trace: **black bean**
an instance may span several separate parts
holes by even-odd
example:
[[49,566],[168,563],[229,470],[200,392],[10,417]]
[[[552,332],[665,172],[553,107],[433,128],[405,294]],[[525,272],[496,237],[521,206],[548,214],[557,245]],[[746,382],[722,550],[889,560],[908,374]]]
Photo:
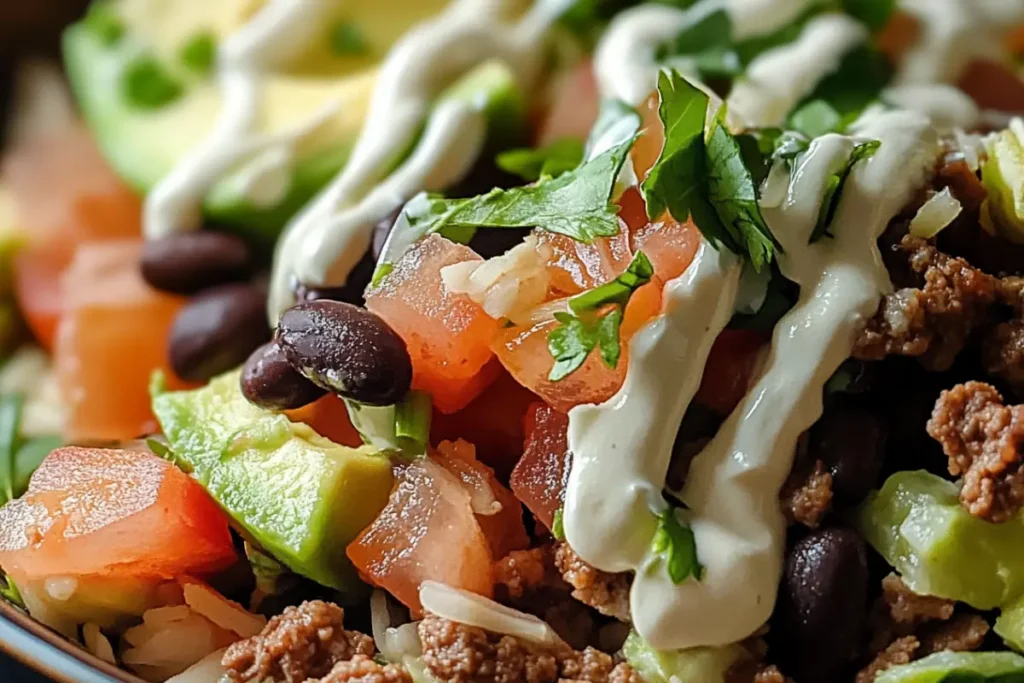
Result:
[[822,460],[832,476],[832,489],[837,498],[846,503],[859,503],[877,484],[885,456],[887,427],[883,419],[861,406],[840,404],[827,409],[822,417],[810,430],[809,447],[810,460]]
[[285,410],[298,408],[306,405],[325,395],[325,391],[308,380],[290,365],[282,349],[276,342],[272,341],[260,347],[250,355],[243,368],[240,380],[242,393],[251,402],[261,407],[273,410]]
[[770,631],[773,646],[783,659],[783,670],[802,683],[825,683],[839,679],[836,675],[858,656],[867,614],[868,588],[868,573],[865,543],[855,531],[842,528],[828,528],[814,531],[794,544],[787,553],[776,609]]
[[353,305],[335,301],[319,300],[300,304],[286,311],[280,318],[277,338],[292,366],[315,384],[325,389],[366,404],[385,405],[399,402],[409,390],[412,373],[411,361],[404,341],[379,316]]
[[207,231],[174,234],[160,239],[147,241],[144,245],[141,262],[142,275],[148,283],[159,290],[182,294],[191,294],[215,286],[245,280],[251,272],[253,256],[247,244],[238,237],[230,234]]
[[193,298],[178,314],[171,329],[169,347],[170,365],[178,375],[187,380],[204,381],[239,365],[257,348],[270,339],[270,330],[266,318],[266,288],[248,284],[230,284],[210,289]]

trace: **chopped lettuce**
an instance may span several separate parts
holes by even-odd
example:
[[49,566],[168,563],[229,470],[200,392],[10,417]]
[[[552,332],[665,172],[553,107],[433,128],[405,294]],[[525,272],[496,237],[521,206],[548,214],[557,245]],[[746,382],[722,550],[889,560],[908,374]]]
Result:
[[1007,605],[1024,594],[1024,517],[1019,516],[1002,524],[992,524],[971,515],[959,505],[957,485],[925,471],[904,471],[892,475],[880,490],[869,496],[859,513],[859,527],[867,540],[901,575],[909,587],[916,592],[965,602],[973,607],[985,610]]
[[643,678],[646,683],[723,683],[730,668],[739,661],[749,657],[749,653],[738,643],[722,647],[696,648],[671,651],[660,651],[655,649],[637,633],[631,632],[623,646],[622,653],[626,660]]
[[982,182],[988,193],[982,212],[982,223],[987,230],[1015,242],[1024,243],[1024,120],[1015,117],[1008,129],[994,134],[986,140],[987,158],[981,165]]
[[989,682],[1011,683],[1024,680],[1024,657],[1010,652],[963,652],[941,651],[906,665],[896,666],[884,671],[875,679],[876,683],[976,683]]

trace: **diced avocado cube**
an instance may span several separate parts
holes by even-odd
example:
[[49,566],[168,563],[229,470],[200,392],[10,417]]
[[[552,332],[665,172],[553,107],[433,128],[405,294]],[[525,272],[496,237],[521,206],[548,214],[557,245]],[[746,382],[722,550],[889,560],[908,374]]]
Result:
[[890,668],[877,675],[874,683],[977,683],[990,682],[1009,683],[1024,680],[1024,657],[1011,652],[954,652],[949,650],[938,652],[911,663]]
[[982,220],[985,227],[1014,242],[1024,243],[1024,120],[1014,119],[1008,129],[995,133],[986,140],[987,158],[983,160],[981,167],[981,177],[988,196],[983,206]]
[[671,651],[662,651],[654,649],[645,639],[635,632],[631,632],[623,645],[622,654],[626,660],[642,677],[646,683],[674,683],[678,682],[723,683],[730,668],[738,662],[751,656],[739,643],[721,647],[703,647]]
[[390,461],[369,447],[355,449],[334,444],[304,424],[291,422],[286,416],[256,408],[241,395],[238,371],[215,378],[208,386],[191,391],[165,392],[155,386],[152,405],[176,461],[199,481],[242,529],[271,554],[296,573],[356,598],[363,587],[345,553],[346,546],[377,517],[389,498],[393,482]]
[[916,592],[965,602],[978,609],[991,609],[1005,604],[1024,593],[1024,522],[1020,516],[1004,523],[994,524],[974,517],[959,505],[957,485],[925,471],[904,471],[892,475],[880,490],[870,495],[859,513],[859,526],[866,539],[901,575],[909,587]]

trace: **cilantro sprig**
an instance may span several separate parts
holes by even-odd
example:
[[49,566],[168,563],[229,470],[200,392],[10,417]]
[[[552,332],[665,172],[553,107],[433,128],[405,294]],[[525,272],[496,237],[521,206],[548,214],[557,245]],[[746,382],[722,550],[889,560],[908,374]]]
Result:
[[559,325],[548,333],[548,350],[555,361],[547,378],[551,381],[560,381],[578,369],[596,348],[604,364],[611,369],[615,368],[621,355],[619,332],[625,307],[633,293],[648,282],[655,273],[652,264],[642,251],[638,251],[625,271],[612,281],[571,298],[568,303],[571,312],[559,312],[554,316]]
[[584,148],[582,142],[574,138],[561,138],[544,147],[515,149],[500,153],[495,159],[499,168],[531,182],[544,178],[554,178],[577,167],[583,159]]
[[876,139],[859,143],[854,147],[846,163],[836,172],[827,179],[822,201],[815,227],[810,238],[811,243],[815,242],[824,237],[834,237],[831,231],[831,227],[838,209],[843,189],[853,169],[856,164],[873,156],[882,144]]
[[677,508],[669,507],[658,516],[658,526],[652,542],[652,552],[662,558],[670,578],[677,585],[691,577],[698,581],[703,577],[704,568],[698,560],[696,542],[692,529],[678,518]]
[[50,452],[61,445],[61,439],[56,436],[42,436],[26,440],[21,435],[21,421],[24,398],[19,394],[1,394],[0,399],[0,505],[20,496],[26,491],[31,476]]
[[740,141],[727,130],[720,115],[713,119],[708,133],[704,133],[709,97],[677,72],[665,70],[659,75],[658,89],[660,97],[659,114],[665,129],[665,141],[661,154],[641,186],[647,205],[648,216],[654,221],[666,210],[679,222],[691,219],[716,249],[722,246],[749,259],[755,269],[760,270],[772,261],[775,251],[781,249],[771,234],[758,206],[758,182],[745,161]]

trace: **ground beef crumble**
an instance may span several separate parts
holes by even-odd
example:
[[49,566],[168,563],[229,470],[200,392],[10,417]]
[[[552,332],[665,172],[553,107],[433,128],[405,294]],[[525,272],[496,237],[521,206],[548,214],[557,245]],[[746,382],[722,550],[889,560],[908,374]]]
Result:
[[955,601],[933,596],[920,595],[912,591],[899,576],[890,573],[882,582],[882,594],[872,610],[870,622],[871,636],[869,650],[875,653],[873,660],[857,674],[855,683],[870,683],[881,672],[893,666],[905,664],[932,653],[945,650],[970,651],[980,647],[989,630],[989,625],[981,615],[970,613],[955,613]]
[[1024,406],[1005,406],[999,392],[992,386],[981,382],[971,381],[942,392],[927,425],[928,434],[940,443],[948,460],[949,473],[963,478],[960,495],[961,504],[974,516],[994,522],[1007,521],[1024,503],[1024,470],[1021,466],[1024,443]]
[[624,573],[610,573],[599,570],[586,563],[564,542],[559,542],[555,549],[555,564],[565,581],[573,587],[572,596],[581,602],[593,607],[603,614],[624,621],[630,621],[629,593],[631,584],[631,575]]
[[311,679],[305,683],[414,683],[411,675],[403,669],[390,664],[380,664],[369,657],[360,654],[347,661],[337,663],[328,675],[318,680]]
[[491,633],[479,628],[457,623],[434,615],[427,615],[418,625],[424,663],[431,674],[447,683],[643,683],[638,674],[625,663],[616,663],[611,656],[591,648],[576,652],[567,646],[550,649],[506,635]]
[[[372,637],[353,631],[345,631],[343,627],[344,610],[331,603],[315,600],[306,602],[297,607],[289,607],[270,620],[259,635],[233,644],[225,652],[221,663],[228,669],[224,677],[233,683],[260,681],[269,678],[286,683],[299,683],[328,676],[339,662],[345,662],[360,654],[368,658],[375,652]],[[389,679],[377,679],[375,683],[383,683]],[[341,678],[332,681],[358,680]]]
[[832,500],[832,475],[826,470],[822,461],[818,459],[809,470],[795,467],[780,492],[780,503],[789,523],[799,523],[810,528],[817,528],[824,516],[830,508]]
[[920,279],[919,286],[902,288],[884,298],[875,316],[869,320],[856,342],[853,355],[860,360],[879,360],[891,354],[918,357],[928,369],[938,371],[948,369],[975,329],[989,320],[991,308],[997,300],[998,280],[974,267],[964,259],[944,254],[924,240],[907,235],[902,238],[898,250],[905,255],[910,269]]

